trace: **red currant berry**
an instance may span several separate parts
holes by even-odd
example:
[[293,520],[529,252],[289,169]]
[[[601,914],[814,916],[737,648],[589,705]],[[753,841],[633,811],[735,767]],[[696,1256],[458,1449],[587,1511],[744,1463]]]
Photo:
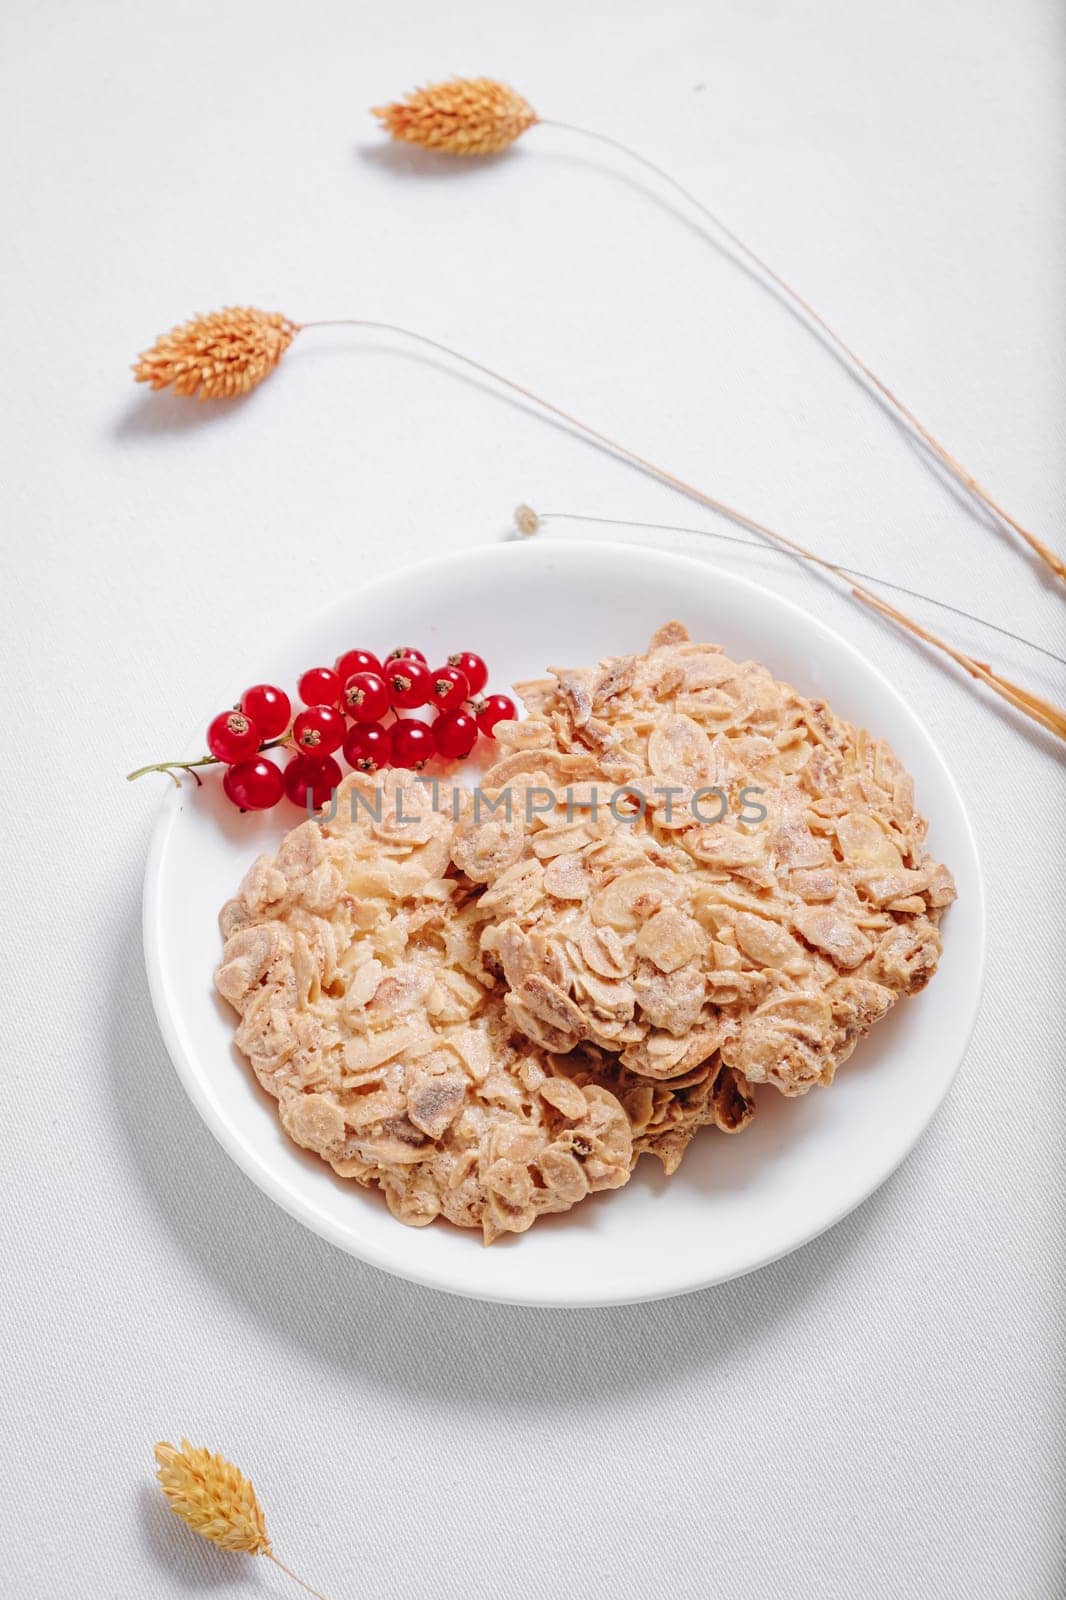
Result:
[[382,667],[380,660],[372,653],[359,649],[351,650],[340,656],[335,664],[334,670],[343,685],[355,672],[370,672],[381,675]]
[[480,694],[488,680],[488,669],[482,658],[471,652],[459,652],[449,656],[448,661],[450,665],[459,669],[466,675],[471,695]]
[[328,756],[341,746],[346,732],[346,722],[340,711],[329,705],[315,705],[300,713],[295,719],[293,725],[293,734],[296,745],[303,753],[318,759]]
[[495,737],[493,730],[499,721],[514,719],[517,715],[517,707],[511,698],[502,694],[493,694],[478,702],[476,706],[477,724],[480,732],[489,737]]
[[342,682],[337,673],[331,669],[324,667],[315,667],[305,672],[298,681],[298,693],[306,706],[324,705],[336,707],[340,703]]
[[370,723],[377,722],[388,711],[390,702],[389,689],[384,678],[377,672],[361,671],[352,674],[345,682],[341,706],[349,716],[360,722]]
[[420,770],[435,751],[433,732],[427,724],[414,719],[400,719],[389,729],[391,762],[398,767]]
[[366,773],[374,773],[389,763],[391,756],[391,743],[389,730],[374,722],[356,724],[350,728],[344,742],[343,753],[346,760],[353,769]]
[[283,775],[284,790],[287,796],[296,806],[306,809],[309,793],[315,809],[329,803],[333,790],[340,784],[342,776],[340,767],[332,755],[319,760],[298,754],[288,762]]
[[414,657],[406,656],[389,661],[387,669],[387,680],[390,703],[394,708],[413,709],[426,704],[430,697],[431,677],[428,667]]
[[387,668],[398,659],[411,657],[421,662],[424,666],[428,666],[428,660],[424,653],[413,647],[395,647],[385,658],[385,664]]
[[437,718],[432,727],[433,738],[437,750],[441,755],[450,759],[462,759],[469,755],[478,737],[478,725],[473,716],[459,710],[445,712]]
[[227,768],[223,776],[223,789],[228,799],[243,811],[250,811],[270,809],[280,801],[284,792],[283,773],[273,761],[259,757],[240,762]]
[[446,665],[433,672],[431,676],[430,704],[443,711],[457,709],[470,697],[470,686],[465,674],[457,667]]
[[231,764],[256,754],[261,740],[259,729],[249,716],[241,710],[231,710],[221,713],[212,720],[207,731],[207,742],[210,753],[220,761]]
[[263,740],[274,739],[284,733],[288,726],[291,714],[290,697],[282,690],[272,685],[260,684],[247,689],[241,697],[240,708],[255,724]]

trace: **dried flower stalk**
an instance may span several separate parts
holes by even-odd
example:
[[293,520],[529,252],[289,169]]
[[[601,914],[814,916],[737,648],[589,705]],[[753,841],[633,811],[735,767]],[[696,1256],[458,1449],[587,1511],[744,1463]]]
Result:
[[983,682],[1025,715],[1061,739],[1066,740],[1066,713],[1052,702],[1025,689],[992,669],[988,663],[981,662],[961,651],[913,620],[881,598],[860,587],[853,586],[853,592],[857,598],[914,635],[949,655],[973,677]]
[[[375,110],[391,136],[457,154],[475,154],[502,149],[533,125],[551,127],[604,144],[626,155],[662,180],[716,228],[720,234],[803,312],[931,450],[948,472],[983,506],[1024,541],[1057,577],[1066,580],[1066,561],[1006,510],[933,434],[815,308],[812,304],[708,207],[664,169],[624,142],[582,126],[540,117],[512,89],[488,79],[454,79],[448,84],[408,96],[407,102]],[[494,93],[523,108],[524,118],[499,116],[486,122],[486,108],[494,103]],[[424,99],[447,92],[448,115],[437,119]],[[493,142],[481,144],[487,125],[493,129]],[[401,117],[404,107],[418,107],[414,115]]]
[[[289,332],[285,349],[296,333],[315,328],[345,326],[396,334],[444,355],[537,406],[637,468],[697,502],[842,579],[855,599],[877,610],[903,630],[942,650],[972,675],[1034,721],[1066,740],[1066,713],[1052,703],[1017,686],[932,633],[852,580],[844,570],[802,545],[682,479],[498,371],[437,340],[402,326],[369,319],[328,319],[300,324],[281,318]],[[267,374],[249,371],[244,389],[251,389]],[[139,381],[146,381],[138,367],[133,368]],[[192,392],[187,387],[177,392]]]
[[167,1442],[158,1442],[153,1450],[158,1467],[156,1476],[171,1509],[197,1534],[224,1550],[265,1556],[310,1594],[325,1599],[288,1568],[274,1555],[267,1532],[264,1514],[252,1482],[235,1465],[222,1456],[193,1446],[183,1438],[180,1450]]
[[[513,515],[516,531],[525,536],[535,535],[546,522],[575,522],[687,534],[733,544],[743,549],[759,548],[751,541],[717,528],[610,517],[582,512],[536,511],[526,503],[515,508]],[[1038,653],[1059,666],[1066,667],[1066,658],[1032,640],[982,615],[978,615],[939,597],[900,584],[879,573],[871,573],[850,566],[838,565],[837,572],[846,579],[856,579],[923,602]],[[771,546],[773,552],[794,559],[799,553],[786,548]]]
[[494,154],[502,151],[538,120],[533,108],[509,86],[489,78],[453,79],[413,91],[400,101],[372,109],[392,139],[413,143],[424,148],[462,156]]
[[230,398],[248,393],[275,369],[299,328],[280,313],[269,313],[247,307],[228,307],[216,312],[197,316],[160,337],[150,349],[142,353],[133,369],[137,381],[149,383],[154,390],[170,387],[179,395],[199,396],[201,400]]

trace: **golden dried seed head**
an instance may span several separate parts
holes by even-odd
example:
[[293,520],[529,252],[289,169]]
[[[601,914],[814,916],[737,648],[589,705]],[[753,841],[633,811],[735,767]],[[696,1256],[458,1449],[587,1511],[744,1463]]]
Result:
[[490,78],[453,79],[411,92],[403,101],[372,109],[392,138],[451,154],[470,156],[496,153],[506,148],[539,120],[529,103],[508,86]]
[[172,388],[177,395],[199,395],[201,400],[235,397],[249,392],[274,370],[300,326],[280,313],[267,313],[251,307],[228,307],[204,316],[198,316],[162,335],[150,349],[142,354],[133,368],[136,381],[149,383],[153,389]]
[[223,1549],[252,1554],[271,1554],[263,1512],[252,1484],[237,1467],[221,1456],[192,1446],[183,1438],[180,1451],[165,1441],[156,1444],[154,1452],[158,1467],[157,1478],[172,1510],[198,1534]]

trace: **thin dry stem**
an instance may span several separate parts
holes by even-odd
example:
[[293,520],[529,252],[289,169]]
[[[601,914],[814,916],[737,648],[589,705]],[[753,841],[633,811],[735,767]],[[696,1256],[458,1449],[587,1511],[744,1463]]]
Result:
[[[849,591],[903,629],[940,649],[1005,700],[1042,725],[1066,739],[1066,714],[1049,702],[1018,687],[932,633],[852,580],[843,568],[743,512],[696,487],[498,371],[436,339],[397,324],[362,318],[322,319],[301,324],[280,317],[288,334],[275,362],[297,332],[313,328],[345,326],[395,334],[441,354],[496,383],[558,419],[628,463],[698,503],[824,569],[846,584]],[[179,393],[195,392],[186,385],[162,374],[156,388],[172,381]],[[251,317],[267,317],[264,313],[250,312]]]
[[[526,504],[515,508],[514,517],[517,530],[525,536],[535,534],[543,523],[551,521],[589,522],[602,525],[681,533],[728,542],[745,549],[758,548],[751,541],[715,528],[701,526],[655,523],[627,518],[617,518],[580,512],[547,511],[538,513]],[[895,582],[883,576],[840,564],[838,570],[848,578],[874,584],[928,604],[1030,649],[1061,666],[1066,666],[1066,659],[1029,638],[990,620],[940,598]],[[794,552],[775,548],[775,553],[795,559]]]
[[559,129],[615,148],[650,171],[667,184],[717,229],[719,233],[804,313],[925,443],[957,481],[1002,522],[1014,531],[1058,578],[1066,580],[1066,561],[1003,507],[845,340],[803,294],[795,288],[713,211],[667,171],[624,142],[589,128],[552,119],[540,118],[540,125]]
[[328,1600],[325,1596],[308,1584],[278,1558],[272,1549],[261,1552],[292,1580],[309,1594],[313,1596],[318,1600]]
[[331,326],[354,326],[397,334],[441,353],[523,397],[661,482],[769,541],[818,566],[843,582],[854,597],[877,610],[902,629],[943,651],[972,675],[1029,718],[1066,740],[1066,713],[1050,702],[1021,689],[929,631],[852,579],[842,567],[684,480],[501,373],[439,341],[398,325],[362,319],[332,319],[302,323],[302,329]]
[[806,298],[716,214],[666,170],[623,141],[584,126],[538,116],[528,102],[508,86],[490,78],[454,79],[411,92],[402,100],[372,110],[392,138],[459,155],[470,156],[498,153],[536,123],[589,139],[617,150],[656,175],[699,212],[733,247],[797,306],[924,442],[957,481],[1003,523],[1014,531],[1058,578],[1066,580],[1066,562],[997,501]]
[[916,636],[946,653],[975,678],[983,682],[1002,698],[1036,722],[1066,741],[1066,713],[1053,703],[1015,684],[1008,678],[992,670],[989,664],[980,662],[950,644],[879,597],[858,586],[853,586],[853,592],[858,599]]

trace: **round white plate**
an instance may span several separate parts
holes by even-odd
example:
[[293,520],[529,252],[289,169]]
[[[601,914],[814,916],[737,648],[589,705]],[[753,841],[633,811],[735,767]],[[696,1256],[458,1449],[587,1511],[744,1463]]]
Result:
[[369,1263],[436,1288],[481,1298],[542,1305],[582,1305],[640,1300],[695,1290],[758,1267],[803,1244],[842,1217],[880,1185],[912,1147],[937,1109],[963,1056],[977,1012],[984,959],[983,890],[974,839],[959,792],[927,731],[881,674],[846,642],[803,611],[753,584],[700,561],[630,547],[536,541],[478,548],[368,583],[312,621],[260,666],[261,675],[290,686],[304,668],[359,645],[376,651],[414,640],[431,655],[469,647],[486,656],[496,690],[547,668],[645,648],[656,626],[677,616],[697,639],[720,642],[734,658],[754,657],[806,694],[823,695],[845,717],[888,739],[914,776],[919,808],[930,820],[929,847],[956,875],[959,899],[946,915],[941,968],[924,994],[898,1005],[859,1047],[830,1088],[790,1101],[763,1087],[752,1127],[736,1139],[706,1129],[694,1141],[679,1172],[667,1182],[653,1158],[642,1159],[628,1187],[590,1199],[564,1216],[542,1219],[527,1233],[484,1248],[477,1234],[438,1223],[417,1231],[394,1221],[378,1195],[336,1178],[325,1164],[287,1141],[268,1098],[233,1046],[234,1016],[213,991],[212,977],[220,949],[216,915],[254,857],[300,820],[287,802],[267,816],[241,816],[223,802],[214,772],[203,787],[169,791],[154,835],[145,882],[144,937],[151,992],[165,1041],[189,1095],[224,1148],[267,1194],[314,1231]]

